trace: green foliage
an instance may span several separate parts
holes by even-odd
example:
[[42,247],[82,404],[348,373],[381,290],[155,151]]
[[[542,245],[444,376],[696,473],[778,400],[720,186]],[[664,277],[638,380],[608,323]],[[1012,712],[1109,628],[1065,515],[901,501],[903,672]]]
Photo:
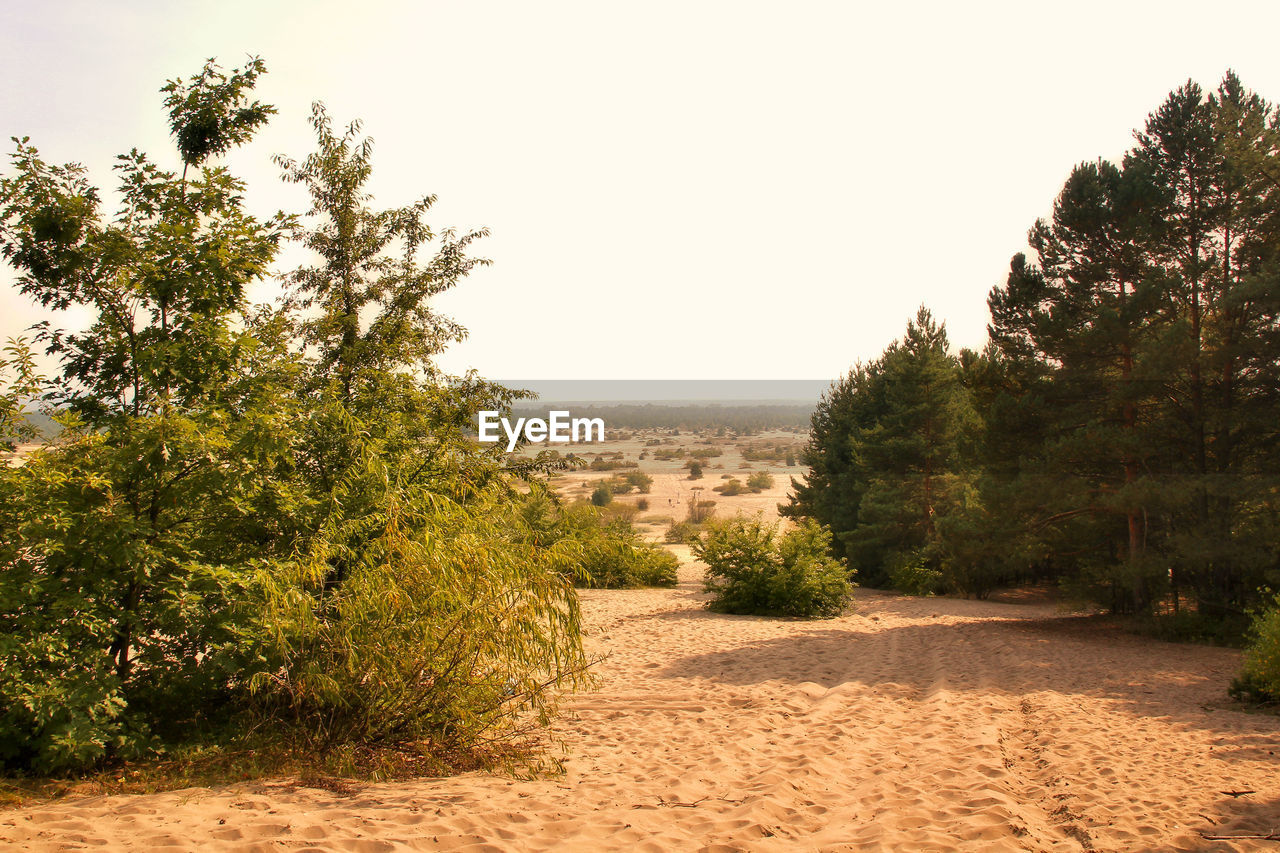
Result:
[[1275,596],[1270,606],[1257,614],[1250,629],[1250,641],[1246,650],[1241,674],[1232,684],[1232,695],[1240,699],[1271,702],[1280,701],[1280,596]]
[[612,454],[603,454],[598,456],[592,460],[588,467],[591,471],[610,471],[628,468],[638,468],[638,462],[626,460],[622,453],[614,453]]
[[[611,496],[629,493],[634,490],[642,494],[648,494],[651,490],[653,481],[652,477],[639,471],[629,471],[623,474],[614,476],[600,482],[600,485],[606,486]],[[601,506],[606,504],[595,504]],[[593,503],[595,499],[593,494]]]
[[749,490],[741,481],[735,478],[730,478],[722,484],[715,486],[713,490],[727,497],[736,496],[745,493]]
[[609,505],[613,499],[613,491],[609,483],[603,481],[599,481],[593,490],[590,498],[591,504],[597,507],[603,507]]
[[671,544],[688,544],[700,533],[700,526],[687,521],[673,521],[664,535],[664,542]]
[[805,457],[812,469],[804,485],[793,480],[794,494],[784,513],[795,516],[810,516],[830,526],[838,540],[834,551],[857,565],[865,583],[891,586],[890,566],[904,556],[941,547],[941,521],[957,510],[972,478],[971,448],[981,426],[963,382],[959,359],[949,354],[945,327],[935,322],[928,310],[921,308],[901,339],[890,346],[878,361],[858,367],[830,389],[815,413],[811,438]]
[[[10,173],[0,178],[0,255],[19,272],[19,289],[50,309],[82,308],[94,319],[86,331],[70,333],[41,326],[40,340],[63,359],[59,398],[70,405],[62,436],[18,468],[0,468],[0,763],[7,771],[67,772],[149,750],[214,715],[306,742],[469,748],[512,739],[553,712],[557,692],[583,683],[585,666],[572,578],[673,583],[674,559],[643,546],[628,528],[591,523],[591,533],[544,540],[513,482],[572,465],[550,453],[519,461],[472,441],[468,430],[480,409],[506,410],[522,395],[472,376],[445,378],[431,359],[465,331],[430,308],[429,298],[453,286],[479,264],[466,250],[483,232],[432,231],[423,219],[432,199],[385,212],[367,208],[372,146],[353,125],[339,138],[319,104],[312,113],[319,150],[300,163],[281,158],[287,179],[304,185],[313,201],[307,215],[259,222],[242,210],[243,185],[209,160],[244,142],[274,110],[247,99],[264,66],[258,60],[225,76],[210,62],[198,76],[164,88],[183,173],[165,170],[136,150],[119,159],[121,211],[107,217],[82,167],[47,165],[26,139],[18,141]],[[294,233],[319,261],[288,276],[288,301],[283,311],[249,309],[244,288],[265,276],[284,236]],[[25,348],[17,343],[5,358],[4,441],[37,383]]]
[[31,351],[25,338],[9,339],[0,354],[0,449],[12,451],[18,442],[31,440],[38,432],[29,417],[31,400],[43,391],[45,383],[37,371]]
[[678,561],[669,551],[642,540],[626,519],[608,519],[595,507],[585,504],[562,506],[541,491],[535,491],[524,499],[521,511],[530,531],[531,541],[555,554],[559,570],[576,585],[591,588],[629,588],[676,585]]
[[208,60],[200,73],[188,81],[172,80],[160,90],[166,94],[165,105],[169,112],[171,131],[185,166],[198,166],[210,157],[224,154],[232,148],[249,141],[256,130],[276,112],[273,106],[247,101],[247,93],[252,90],[259,76],[267,71],[264,62],[258,58],[252,58],[245,68],[233,70],[229,77],[223,73],[213,59]]
[[892,557],[889,567],[889,582],[893,589],[912,595],[930,595],[939,592],[942,587],[943,573],[930,563],[934,562],[925,550],[921,549],[914,552],[897,554]]
[[[60,396],[92,429],[65,435],[63,445],[38,453],[21,468],[0,473],[6,493],[0,520],[0,622],[20,641],[6,648],[0,761],[18,769],[68,770],[103,757],[127,755],[146,746],[148,728],[225,694],[243,649],[240,639],[246,616],[247,560],[272,552],[273,532],[264,504],[279,494],[268,482],[287,454],[287,401],[278,397],[289,359],[254,334],[256,322],[243,305],[246,284],[264,275],[290,222],[284,215],[262,224],[242,210],[242,185],[223,168],[204,167],[188,182],[135,150],[118,158],[120,210],[110,217],[100,211],[99,194],[78,165],[50,166],[25,139],[17,141],[11,173],[0,179],[0,253],[17,271],[20,290],[51,309],[83,308],[95,319],[86,331],[66,334],[42,324],[39,339],[64,360]],[[184,160],[184,170],[247,139],[254,119],[200,129],[201,156]],[[240,110],[239,95],[261,67],[223,79],[207,66],[202,79],[221,79],[227,110]],[[208,114],[179,107],[173,115],[175,137],[194,139],[186,124]]]
[[765,524],[760,517],[751,519],[739,516],[731,519],[709,523],[699,537],[692,542],[694,554],[707,565],[704,588],[714,596],[708,607],[719,612],[782,616],[831,617],[840,615],[849,603],[853,592],[844,568],[829,556],[830,533],[815,522],[807,521],[779,537],[776,525]]
[[637,471],[632,471],[623,475],[624,481],[635,488],[640,494],[649,494],[653,483],[653,479],[650,475]]
[[687,508],[686,521],[694,525],[703,524],[713,516],[715,512],[716,500],[701,499],[696,488],[694,493],[687,502]]
[[1218,617],[1240,616],[1274,574],[1277,529],[1269,509],[1276,493],[1277,319],[1280,315],[1280,242],[1272,225],[1280,211],[1280,194],[1271,175],[1280,150],[1276,110],[1228,74],[1214,93],[1189,83],[1174,91],[1149,118],[1123,163],[1085,163],[1073,170],[1047,221],[1036,222],[1030,237],[1036,261],[1015,255],[1007,283],[990,294],[992,340],[998,353],[992,422],[1007,436],[1026,426],[1016,445],[1030,455],[1008,457],[1002,471],[1029,497],[1009,508],[1020,510],[1061,573],[1116,610],[1144,613],[1164,597],[1191,592],[1197,612]]
[[696,461],[692,461],[687,466],[689,471],[688,480],[700,480],[703,476],[703,467],[701,463]]
[[[461,505],[422,490],[396,494],[383,511],[356,519],[337,519],[291,562],[263,567],[257,578],[264,604],[257,635],[260,663],[247,682],[260,709],[269,716],[287,718],[322,742],[394,743],[421,742],[450,749],[474,748],[484,741],[508,739],[532,723],[545,724],[553,710],[556,690],[584,683],[585,660],[580,645],[578,601],[563,571],[566,554],[510,535],[521,527],[510,506],[495,496]],[[332,575],[335,561],[348,566],[339,584]],[[378,468],[377,457],[367,457],[364,464]]]
[[751,474],[746,481],[746,485],[749,490],[753,492],[758,492],[770,489],[774,486],[775,482],[773,476],[766,471],[759,471]]
[[1006,283],[989,294],[990,344],[980,353],[949,354],[944,332],[922,311],[901,341],[835,383],[814,412],[804,482],[795,482],[786,515],[814,518],[833,529],[835,554],[851,559],[866,584],[891,584],[904,556],[926,552],[941,589],[983,596],[1000,583],[1052,580],[1116,611],[1150,616],[1165,610],[1188,610],[1228,631],[1258,600],[1257,589],[1280,582],[1280,527],[1274,509],[1280,489],[1280,269],[1280,187],[1274,179],[1280,159],[1280,112],[1228,74],[1212,93],[1189,83],[1173,92],[1149,118],[1121,163],[1085,162],[1073,169],[1047,218],[1035,223],[1028,237],[1032,253],[1013,257]]

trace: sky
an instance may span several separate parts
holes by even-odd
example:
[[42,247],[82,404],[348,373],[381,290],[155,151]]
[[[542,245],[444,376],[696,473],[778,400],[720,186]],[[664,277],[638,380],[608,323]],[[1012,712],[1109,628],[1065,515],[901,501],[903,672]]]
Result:
[[[48,160],[82,162],[100,186],[111,187],[113,156],[137,146],[165,164],[176,164],[158,90],[166,80],[195,73],[209,56],[229,68],[256,54],[268,63],[256,95],[280,111],[251,144],[227,158],[256,213],[304,209],[302,190],[282,183],[270,155],[306,156],[314,143],[306,120],[313,100],[323,100],[339,125],[358,117],[375,143],[372,189],[378,206],[396,206],[436,193],[432,227],[490,228],[476,252],[493,260],[435,303],[471,331],[440,360],[449,371],[523,379],[833,378],[898,338],[921,303],[946,323],[954,347],[984,345],[988,290],[1000,284],[1036,217],[1046,216],[1073,164],[1122,157],[1148,113],[1188,78],[1212,89],[1229,67],[1262,96],[1280,100],[1280,3],[1086,2],[1059,3],[565,2],[19,2],[0,0],[0,138],[29,135]],[[13,271],[0,268],[0,340],[48,315],[13,290]],[[263,281],[252,298],[268,302],[279,288]],[[282,269],[306,259],[296,248],[281,256]],[[87,318],[74,313],[53,321],[73,328]]]

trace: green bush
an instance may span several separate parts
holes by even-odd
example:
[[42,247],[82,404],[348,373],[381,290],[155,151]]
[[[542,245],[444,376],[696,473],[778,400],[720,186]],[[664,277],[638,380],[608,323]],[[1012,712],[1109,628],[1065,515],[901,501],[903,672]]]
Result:
[[750,475],[746,482],[747,487],[753,492],[760,492],[772,488],[775,483],[774,477],[766,471],[758,471]]
[[709,605],[710,609],[727,613],[811,617],[831,617],[841,615],[852,597],[852,585],[843,567],[829,555],[830,533],[815,522],[807,520],[797,528],[779,536],[776,525],[767,524],[759,517],[752,519],[740,516],[723,521],[711,521],[692,545],[694,554],[707,565],[704,587],[713,597]]
[[614,476],[602,481],[608,488],[613,496],[627,494],[634,490],[642,494],[649,494],[653,481],[652,477],[639,471],[630,471],[623,474]]
[[589,470],[596,471],[609,471],[628,468],[638,468],[638,463],[634,461],[629,461],[625,459],[622,453],[612,453],[614,454],[601,455],[591,461],[588,466]]
[[703,524],[715,514],[716,501],[700,499],[696,494],[688,500],[686,521],[695,525]]
[[890,558],[889,571],[889,583],[895,590],[912,595],[929,595],[937,593],[940,589],[943,578],[942,572],[932,566],[931,561],[922,549],[903,554],[895,554]]
[[591,495],[590,500],[593,505],[599,507],[607,506],[613,500],[613,492],[611,487],[607,482],[601,481],[594,488]]
[[[633,588],[655,586],[673,586],[677,581],[678,559],[665,549],[642,540],[627,518],[605,518],[609,514],[585,503],[561,506],[539,490],[524,498],[522,514],[528,525],[527,532],[520,534],[555,555],[560,571],[577,586],[591,588]],[[637,508],[623,503],[633,514]]]
[[644,494],[650,493],[653,482],[653,478],[649,475],[638,471],[627,472],[623,477],[628,483],[636,488],[639,493]]
[[693,540],[698,534],[700,529],[698,525],[685,521],[672,523],[664,535],[664,541],[671,544],[687,544]]
[[[324,743],[426,743],[449,749],[465,749],[516,733],[531,720],[546,723],[555,706],[555,691],[583,683],[586,662],[579,642],[580,623],[577,599],[564,568],[579,558],[575,553],[518,541],[508,531],[519,529],[508,505],[480,500],[467,507],[427,495],[410,505],[398,501],[376,516],[342,520],[289,564],[262,567],[258,580],[263,607],[255,638],[262,664],[247,681],[257,706],[268,718],[292,720],[303,732]],[[334,563],[346,566],[340,583],[334,583]]]
[[[229,447],[251,448],[249,422],[175,417],[136,418],[128,436],[94,433],[67,437],[63,445],[34,453],[21,468],[0,470],[0,751],[0,765],[44,774],[75,770],[109,757],[127,757],[152,748],[151,729],[199,705],[216,705],[227,693],[228,674],[237,671],[249,653],[240,639],[254,609],[247,604],[252,573],[244,562],[260,550],[245,540],[262,532],[252,510],[261,494],[262,477],[247,460],[230,457]],[[162,501],[166,511],[155,515],[136,512],[130,496]],[[168,455],[162,464],[187,471],[186,478],[167,480],[157,458],[162,447]],[[183,516],[176,508],[201,506],[203,513]],[[226,427],[241,429],[233,440]]]
[[1250,630],[1251,639],[1246,649],[1241,675],[1231,685],[1231,694],[1238,699],[1272,702],[1280,701],[1280,594],[1273,600],[1273,606],[1257,615]]
[[735,478],[729,478],[726,482],[714,487],[715,491],[727,497],[736,496],[744,493],[748,491],[747,487],[739,480]]

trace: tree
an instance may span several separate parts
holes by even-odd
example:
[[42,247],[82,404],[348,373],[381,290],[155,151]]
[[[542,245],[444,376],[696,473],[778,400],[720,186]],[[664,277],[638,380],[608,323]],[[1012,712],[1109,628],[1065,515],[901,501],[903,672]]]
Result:
[[1157,333],[1159,292],[1140,247],[1150,230],[1154,193],[1145,170],[1135,164],[1122,169],[1105,162],[1081,164],[1072,172],[1055,205],[1052,221],[1038,221],[1028,237],[1040,260],[1039,268],[1015,258],[1007,287],[992,293],[993,340],[1013,344],[1005,356],[1025,358],[1030,352],[1054,367],[1046,401],[1053,412],[1053,427],[1045,435],[1046,475],[1071,482],[1052,515],[1059,522],[1077,517],[1106,530],[1116,520],[1114,541],[1089,537],[1103,548],[1094,559],[1108,559],[1111,553],[1122,554],[1131,609],[1144,610],[1153,598],[1160,575],[1158,564],[1148,559],[1146,523],[1154,490],[1150,481],[1156,451],[1146,426],[1158,395],[1159,357],[1153,340]]
[[784,517],[812,517],[832,531],[832,553],[843,559],[849,558],[846,539],[858,526],[861,501],[867,487],[867,479],[854,449],[855,436],[874,427],[884,409],[882,373],[882,362],[878,361],[857,365],[832,385],[819,401],[812,416],[809,439],[803,451],[802,460],[809,470],[802,481],[791,478],[792,493],[787,504],[779,508]]
[[[66,333],[42,324],[39,337],[62,361],[68,429],[18,469],[0,469],[0,767],[57,772],[149,750],[156,740],[254,715],[272,725],[236,725],[222,730],[278,731],[282,722],[315,746],[414,742],[452,751],[510,739],[549,717],[558,691],[586,680],[577,601],[569,581],[591,556],[573,543],[545,548],[533,539],[511,480],[554,468],[550,457],[513,465],[468,438],[477,408],[503,408],[518,395],[475,377],[443,378],[430,359],[462,330],[431,312],[427,300],[477,266],[463,251],[473,237],[441,232],[437,254],[421,264],[420,249],[434,234],[420,218],[428,202],[386,212],[370,211],[361,188],[369,176],[370,144],[330,133],[322,108],[313,114],[321,151],[300,165],[283,160],[287,176],[307,184],[315,202],[308,216],[257,220],[242,209],[243,185],[211,159],[246,141],[274,110],[247,98],[264,65],[256,60],[226,75],[214,64],[163,89],[183,170],[162,169],[136,150],[120,158],[122,210],[109,219],[81,166],[49,166],[26,139],[18,140],[10,174],[0,177],[0,255],[18,270],[20,289],[48,308],[87,307],[96,319],[86,332]],[[250,309],[243,298],[247,283],[266,276],[281,240],[296,231],[321,261],[289,277],[291,301],[282,310]],[[30,362],[16,353],[21,388],[4,396],[4,416],[28,393]],[[670,566],[646,552],[641,572],[664,578]]]
[[805,456],[812,469],[803,485],[793,480],[795,491],[787,513],[809,515],[833,527],[847,557],[869,584],[886,583],[893,556],[936,548],[938,541],[937,519],[955,506],[967,482],[978,422],[962,380],[959,359],[949,354],[945,330],[922,306],[901,340],[892,344],[878,361],[854,369],[820,404],[814,416],[814,429]]
[[82,166],[49,166],[27,139],[16,140],[11,173],[0,179],[0,255],[19,272],[19,289],[49,309],[85,308],[95,320],[83,333],[64,333],[41,323],[39,339],[63,359],[63,392],[59,396],[88,428],[69,431],[63,447],[41,452],[15,472],[4,472],[0,519],[0,621],[5,637],[0,761],[49,771],[143,745],[149,720],[163,720],[179,693],[187,703],[221,683],[238,652],[235,627],[253,558],[269,552],[274,537],[258,515],[270,468],[278,458],[282,411],[257,405],[278,370],[262,368],[265,345],[253,336],[244,300],[245,285],[265,274],[289,223],[283,215],[261,223],[242,208],[242,183],[207,159],[247,140],[270,108],[244,102],[244,95],[264,66],[255,60],[226,77],[211,61],[198,76],[168,84],[171,125],[183,164],[183,176],[160,167],[136,149],[117,159],[122,209],[108,218]]
[[1051,222],[1038,222],[1030,237],[1039,265],[1016,256],[1007,285],[991,293],[992,338],[1003,360],[1033,379],[1054,417],[1044,424],[1042,459],[1021,471],[1025,491],[1048,496],[1027,522],[1041,529],[1048,549],[1075,566],[1118,609],[1145,611],[1171,587],[1175,607],[1180,586],[1193,586],[1201,614],[1238,614],[1273,564],[1273,525],[1266,510],[1276,485],[1267,468],[1275,447],[1276,191],[1272,170],[1278,152],[1274,110],[1228,74],[1217,92],[1207,97],[1193,83],[1177,89],[1153,115],[1120,168],[1104,162],[1079,165],[1060,194]]

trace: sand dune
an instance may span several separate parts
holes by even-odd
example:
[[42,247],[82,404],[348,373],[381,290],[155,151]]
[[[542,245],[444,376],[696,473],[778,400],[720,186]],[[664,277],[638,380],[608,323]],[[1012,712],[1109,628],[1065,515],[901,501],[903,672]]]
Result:
[[[609,653],[598,692],[573,698],[557,729],[567,745],[565,776],[525,782],[486,774],[357,787],[345,795],[283,782],[55,802],[0,813],[0,843],[28,849],[269,850],[937,850],[1008,851],[1277,849],[1273,842],[1206,842],[1200,834],[1265,833],[1280,827],[1280,718],[1234,711],[1223,695],[1239,655],[1228,650],[1160,643],[1104,630],[1041,606],[911,598],[861,591],[856,613],[835,621],[813,622],[718,616],[702,610],[691,563],[678,590],[585,592],[592,650]],[[1235,798],[1223,791],[1255,791]]]

